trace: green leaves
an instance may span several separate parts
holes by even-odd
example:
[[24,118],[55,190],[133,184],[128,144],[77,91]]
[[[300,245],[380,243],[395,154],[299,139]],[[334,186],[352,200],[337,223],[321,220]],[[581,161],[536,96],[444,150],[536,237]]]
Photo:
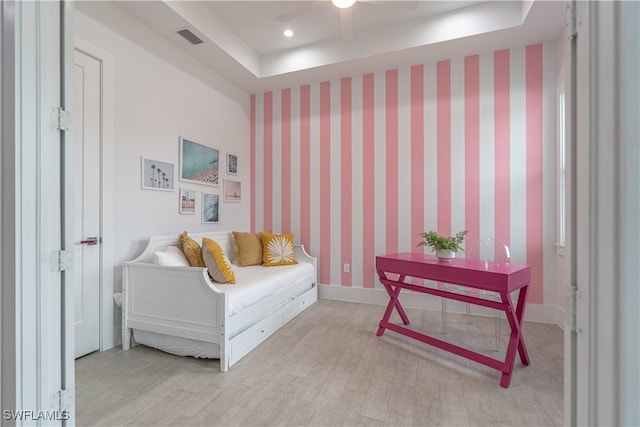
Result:
[[463,242],[468,231],[464,230],[459,232],[454,236],[450,237],[441,236],[435,231],[424,232],[419,235],[424,239],[416,246],[426,246],[430,247],[434,250],[447,250],[454,251],[463,250],[460,246]]

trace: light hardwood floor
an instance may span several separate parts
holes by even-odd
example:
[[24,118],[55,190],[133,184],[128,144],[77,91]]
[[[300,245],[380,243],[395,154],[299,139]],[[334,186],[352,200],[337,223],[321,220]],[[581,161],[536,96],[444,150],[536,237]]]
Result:
[[[76,361],[76,412],[78,425],[127,425],[232,426],[307,425],[320,426],[365,425],[411,426],[456,425],[550,426],[563,424],[563,335],[559,327],[525,322],[524,333],[532,364],[525,367],[517,360],[510,388],[499,387],[499,372],[387,331],[383,337],[374,336],[385,307],[335,301],[320,300],[280,330],[225,373],[220,373],[218,361],[178,357],[139,345],[126,353],[119,348],[86,356]],[[449,314],[447,334],[441,335],[440,313],[407,309],[412,327],[496,357],[504,357],[493,349],[493,318]],[[501,343],[506,347],[506,321]]]

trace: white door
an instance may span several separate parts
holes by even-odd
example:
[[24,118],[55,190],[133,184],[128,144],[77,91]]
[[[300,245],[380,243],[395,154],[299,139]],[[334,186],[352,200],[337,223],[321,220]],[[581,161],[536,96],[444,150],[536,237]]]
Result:
[[74,213],[75,217],[74,238],[75,324],[75,358],[100,349],[100,302],[101,226],[100,210],[101,194],[101,185],[100,181],[101,169],[101,61],[78,50],[74,50],[74,114],[73,119],[74,133]]

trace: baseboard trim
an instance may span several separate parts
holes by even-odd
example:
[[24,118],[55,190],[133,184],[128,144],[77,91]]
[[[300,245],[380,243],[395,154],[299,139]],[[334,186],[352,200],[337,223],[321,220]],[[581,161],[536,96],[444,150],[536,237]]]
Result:
[[556,307],[556,320],[555,324],[563,330],[565,329],[565,312],[564,308],[560,307]]
[[[377,289],[346,287],[327,285],[319,285],[318,290],[320,299],[335,300],[349,302],[353,302],[376,305],[387,305],[389,299],[385,289]],[[400,294],[400,299],[404,307],[433,311],[441,311],[441,299],[435,296],[413,292],[404,292]],[[558,324],[558,307],[536,304],[527,304],[525,315],[525,320],[533,322],[553,324]],[[466,309],[465,304],[457,301],[448,300],[447,305],[447,311],[457,313],[466,313]],[[471,305],[471,313],[475,315],[488,316],[493,316],[495,312],[493,310],[478,306]]]
[[122,333],[121,335],[122,330],[122,326],[121,322],[117,323],[114,323],[113,328],[113,347],[120,346],[122,343]]

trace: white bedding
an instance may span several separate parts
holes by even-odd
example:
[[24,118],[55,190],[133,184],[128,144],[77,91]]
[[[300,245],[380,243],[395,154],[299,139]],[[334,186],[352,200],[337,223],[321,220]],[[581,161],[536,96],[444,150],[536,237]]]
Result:
[[197,358],[206,358],[211,359],[219,357],[219,345],[196,340],[139,330],[134,330],[134,339],[137,343],[162,350],[168,353],[183,357],[190,356]]
[[[229,295],[230,316],[240,313],[255,304],[266,298],[288,289],[292,286],[296,286],[304,279],[315,276],[314,270],[312,265],[308,263],[301,263],[299,264],[284,266],[266,267],[258,266],[236,267],[236,284],[216,284],[216,287]],[[282,286],[283,282],[286,286]]]

